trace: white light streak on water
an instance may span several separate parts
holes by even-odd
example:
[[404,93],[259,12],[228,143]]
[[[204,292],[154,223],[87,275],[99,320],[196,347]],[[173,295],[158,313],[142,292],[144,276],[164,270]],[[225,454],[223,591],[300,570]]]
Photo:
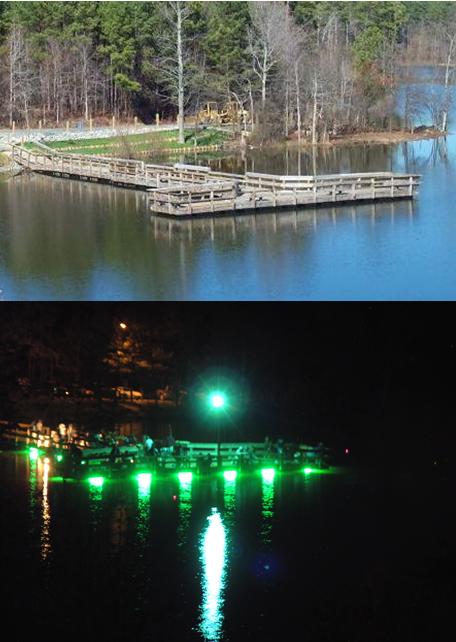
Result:
[[200,548],[200,552],[203,569],[203,578],[202,582],[203,594],[203,600],[201,608],[201,618],[200,631],[206,641],[215,642],[220,641],[222,636],[224,592],[226,568],[226,531],[220,515],[216,509],[212,509],[212,513],[208,518],[209,523],[204,533]]

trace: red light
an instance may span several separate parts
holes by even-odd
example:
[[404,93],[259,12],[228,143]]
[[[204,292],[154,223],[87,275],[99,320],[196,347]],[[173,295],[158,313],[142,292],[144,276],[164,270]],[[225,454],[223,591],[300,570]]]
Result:
[[347,456],[349,453],[349,449],[347,448],[345,448],[345,451],[344,451]]
[[173,501],[176,501],[177,500],[177,496],[175,495],[173,495],[172,499],[173,497]]

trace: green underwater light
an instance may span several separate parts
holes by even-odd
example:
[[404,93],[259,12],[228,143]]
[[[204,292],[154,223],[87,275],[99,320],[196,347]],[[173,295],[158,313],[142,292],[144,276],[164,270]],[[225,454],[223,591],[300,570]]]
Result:
[[307,467],[303,469],[303,471],[305,474],[309,474],[315,471],[313,470],[315,469],[308,467]]
[[191,483],[193,475],[192,472],[179,472],[178,475],[179,482],[182,484],[186,484]]
[[136,476],[137,482],[138,480],[138,485],[141,490],[148,490],[150,487],[152,480],[152,474],[150,473],[140,473]]
[[227,470],[225,471],[224,472],[224,479],[227,481],[233,481],[236,479],[237,475],[237,471],[235,470]]
[[57,462],[61,462],[63,459],[63,455],[61,454],[57,454],[56,456],[56,460]]
[[265,468],[261,470],[261,473],[264,481],[271,482],[273,481],[275,476],[275,472],[276,472],[274,468]]
[[102,487],[104,482],[104,478],[100,476],[98,477],[90,477],[88,480],[89,484],[94,487]]
[[38,448],[34,447],[31,447],[29,450],[29,456],[30,460],[35,461],[38,459],[39,455],[39,453]]

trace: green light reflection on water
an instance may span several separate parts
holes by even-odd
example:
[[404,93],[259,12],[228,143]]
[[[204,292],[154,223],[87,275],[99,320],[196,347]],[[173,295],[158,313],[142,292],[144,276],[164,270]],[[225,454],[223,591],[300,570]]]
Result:
[[200,551],[200,557],[203,569],[202,584],[203,599],[200,609],[200,624],[199,629],[205,640],[215,642],[222,639],[224,592],[226,576],[226,554],[227,533],[220,514],[214,507],[208,518],[208,524],[201,538]]
[[178,545],[181,546],[186,542],[192,507],[192,485],[191,481],[186,482],[180,481],[178,495],[178,511],[179,515],[178,536]]
[[261,511],[262,515],[261,538],[264,543],[271,543],[271,538],[272,521],[274,514],[274,496],[275,490],[274,477],[270,479],[263,477],[262,484],[262,504]]
[[234,511],[236,495],[235,497],[236,487],[235,482],[225,482],[224,487],[224,504],[226,513],[231,513]]
[[138,538],[141,544],[145,544],[148,538],[150,525],[149,512],[150,514],[150,502],[152,475],[149,473],[137,474],[138,489],[137,526],[137,532]]
[[97,527],[100,521],[102,508],[103,490],[104,479],[101,477],[96,477],[88,479],[89,495],[89,510],[91,517],[91,523],[93,528]]
[[31,459],[29,462],[29,505],[30,519],[33,524],[36,517],[36,506],[37,476],[37,467],[38,463],[37,460]]

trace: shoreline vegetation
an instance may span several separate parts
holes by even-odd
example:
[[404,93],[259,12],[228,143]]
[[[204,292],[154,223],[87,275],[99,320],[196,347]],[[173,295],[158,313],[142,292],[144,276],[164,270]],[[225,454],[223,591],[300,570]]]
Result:
[[[102,119],[114,122],[177,122],[179,147],[186,147],[185,123],[191,118],[208,126],[226,125],[241,130],[246,125],[253,130],[248,144],[259,146],[288,139],[299,131],[300,143],[318,145],[399,140],[393,132],[410,130],[415,122],[429,122],[432,128],[446,134],[456,73],[456,7],[454,2],[231,2],[189,2],[181,0],[158,2],[1,2],[0,12],[0,124],[12,130],[59,127],[72,120],[91,124]],[[440,85],[439,91],[427,91],[419,68],[406,86],[403,82],[403,72],[413,70],[419,60],[426,60],[433,70],[426,81]],[[365,133],[331,138],[331,131]],[[403,133],[400,140],[417,140]],[[368,132],[386,132],[381,138]],[[222,141],[199,146],[222,145]]]
[[[421,126],[412,131],[399,130],[387,131],[371,131],[356,133],[349,133],[329,138],[328,142],[318,142],[315,147],[363,145],[373,145],[377,144],[386,145],[440,138],[448,135],[448,132],[444,133],[437,129],[430,127]],[[288,144],[304,147],[312,147],[311,141],[302,141],[299,143],[296,139],[288,140]]]
[[15,404],[14,416],[25,422],[31,422],[39,418],[49,423],[61,421],[61,417],[67,417],[71,421],[78,423],[89,424],[104,420],[122,422],[148,420],[171,420],[180,418],[185,415],[185,410],[179,406],[163,403],[159,404],[122,401],[97,401],[79,400],[76,404],[57,400],[50,401],[29,400]]
[[[391,131],[373,131],[343,134],[329,138],[324,142],[320,141],[314,145],[306,138],[299,139],[294,135],[285,140],[251,144],[227,132],[209,129],[195,135],[192,129],[186,130],[186,143],[180,145],[177,139],[178,131],[156,132],[149,134],[134,134],[123,136],[118,135],[96,139],[62,140],[47,141],[46,145],[58,151],[68,153],[107,156],[130,159],[158,156],[171,157],[176,154],[196,154],[214,151],[253,149],[265,149],[285,146],[306,149],[314,147],[317,149],[338,146],[371,145],[388,145],[434,139],[447,135],[432,127],[421,126],[412,131],[397,130]],[[0,152],[0,171],[9,165],[8,155]],[[35,148],[35,144],[31,142],[23,145],[29,149]]]

